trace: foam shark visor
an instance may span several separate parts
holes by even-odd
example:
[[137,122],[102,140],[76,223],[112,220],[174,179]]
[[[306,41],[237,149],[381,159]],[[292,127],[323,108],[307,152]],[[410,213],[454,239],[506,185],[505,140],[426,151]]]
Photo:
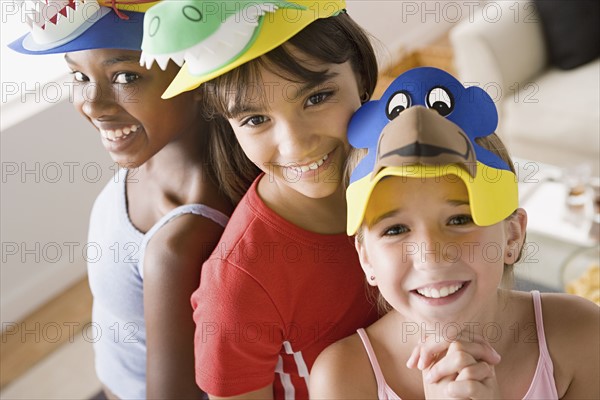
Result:
[[[143,36],[143,28],[144,12],[159,1],[144,0],[127,0],[115,1],[114,6],[109,0],[23,0],[22,5],[30,31],[7,46],[13,50],[23,54],[38,55],[64,53],[85,50],[105,48],[109,49],[140,50]],[[105,5],[113,5],[113,9]]]

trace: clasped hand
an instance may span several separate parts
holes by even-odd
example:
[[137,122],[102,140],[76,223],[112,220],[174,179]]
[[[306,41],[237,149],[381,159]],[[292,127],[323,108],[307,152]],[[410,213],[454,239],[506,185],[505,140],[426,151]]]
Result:
[[500,361],[501,357],[483,337],[471,332],[468,338],[459,337],[456,341],[441,340],[432,336],[417,345],[413,350],[407,362],[407,367],[422,370],[425,399],[500,399],[500,394],[494,368]]

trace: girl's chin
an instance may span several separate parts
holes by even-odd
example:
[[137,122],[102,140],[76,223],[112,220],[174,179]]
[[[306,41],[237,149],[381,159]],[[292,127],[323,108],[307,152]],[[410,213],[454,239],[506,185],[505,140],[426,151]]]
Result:
[[325,184],[323,183],[314,183],[310,184],[304,183],[295,184],[289,185],[292,190],[307,198],[315,200],[324,199],[329,197],[337,193],[339,185],[332,183]]
[[113,162],[117,164],[119,168],[128,169],[134,169],[138,168],[142,165],[134,160],[125,160],[119,157],[116,157],[112,156],[111,158]]

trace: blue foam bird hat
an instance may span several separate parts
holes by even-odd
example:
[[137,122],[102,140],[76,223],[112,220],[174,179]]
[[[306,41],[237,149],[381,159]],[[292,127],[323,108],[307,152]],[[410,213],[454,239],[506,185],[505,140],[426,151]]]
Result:
[[368,154],[353,171],[346,194],[347,202],[347,234],[354,235],[362,223],[372,193],[378,182],[388,176],[396,176],[416,178],[429,178],[455,175],[463,181],[469,193],[469,202],[474,222],[478,225],[485,226],[497,223],[509,216],[518,206],[517,179],[507,163],[494,153],[478,145],[475,139],[488,136],[494,132],[498,123],[498,116],[494,102],[486,92],[478,87],[465,88],[460,82],[447,72],[432,67],[422,67],[405,72],[393,81],[380,99],[366,103],[355,113],[349,124],[348,137],[350,144],[356,148],[368,148]]

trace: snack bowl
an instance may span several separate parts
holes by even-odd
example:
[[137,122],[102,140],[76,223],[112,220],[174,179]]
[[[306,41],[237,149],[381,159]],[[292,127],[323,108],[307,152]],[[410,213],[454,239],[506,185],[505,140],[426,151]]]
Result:
[[563,288],[566,293],[574,294],[583,297],[600,305],[600,244],[593,246],[577,250],[566,259],[562,267],[561,275],[562,277]]

